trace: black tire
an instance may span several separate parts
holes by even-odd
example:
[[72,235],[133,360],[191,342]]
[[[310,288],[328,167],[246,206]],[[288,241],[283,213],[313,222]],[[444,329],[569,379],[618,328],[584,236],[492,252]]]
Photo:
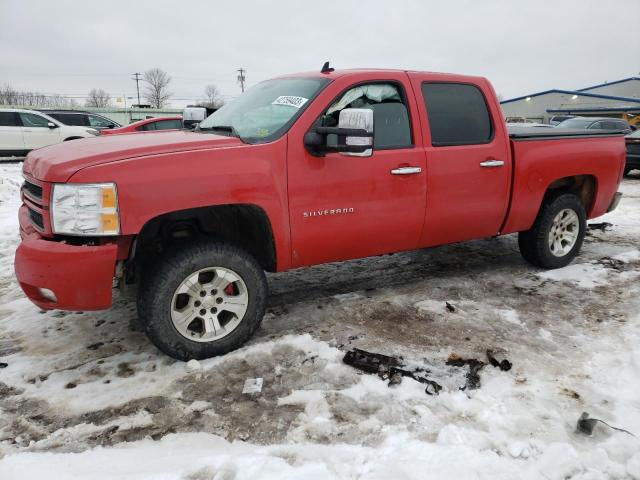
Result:
[[[155,266],[143,274],[137,304],[139,317],[150,340],[164,353],[179,360],[202,359],[225,354],[243,345],[253,334],[260,324],[265,312],[268,290],[266,278],[263,270],[252,256],[236,246],[219,242],[198,242],[176,249]],[[226,336],[219,339],[207,342],[193,341],[179,333],[171,320],[171,312],[173,295],[181,282],[196,271],[212,266],[228,268],[237,273],[245,283],[249,296],[247,311],[237,327]]]
[[[544,202],[534,224],[530,230],[519,233],[518,242],[521,254],[526,261],[536,266],[548,269],[560,268],[566,266],[576,257],[580,250],[586,233],[586,215],[584,207],[576,195],[566,193],[550,194]],[[553,254],[549,245],[549,237],[555,216],[564,209],[571,209],[577,214],[579,226],[578,236],[574,245],[569,252],[562,256],[557,256]]]
[[80,139],[84,138],[82,137],[71,137],[67,138],[63,140],[64,142],[69,141]]

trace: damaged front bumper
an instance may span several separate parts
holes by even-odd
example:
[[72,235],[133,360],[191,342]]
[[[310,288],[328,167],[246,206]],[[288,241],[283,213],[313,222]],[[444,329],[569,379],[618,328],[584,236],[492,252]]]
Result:
[[[17,279],[23,291],[32,302],[43,309],[80,310],[100,310],[108,308],[112,301],[112,287],[119,246],[115,244],[93,245],[72,245],[62,242],[44,239],[38,232],[28,228],[21,228],[22,241],[16,252],[14,266]],[[25,225],[26,209],[22,207],[20,213],[21,227]]]

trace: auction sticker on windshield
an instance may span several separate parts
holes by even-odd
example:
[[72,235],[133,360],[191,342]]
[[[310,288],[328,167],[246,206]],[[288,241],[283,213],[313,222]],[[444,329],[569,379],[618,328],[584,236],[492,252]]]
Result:
[[301,108],[308,100],[307,98],[296,96],[280,96],[271,103],[274,105],[278,105],[291,106],[297,108]]

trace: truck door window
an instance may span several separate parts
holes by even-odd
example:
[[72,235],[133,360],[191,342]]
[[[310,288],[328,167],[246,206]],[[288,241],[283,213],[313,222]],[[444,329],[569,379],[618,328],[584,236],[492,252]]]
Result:
[[[376,83],[363,85],[350,89],[329,107],[321,119],[321,126],[337,126],[340,113],[344,108],[365,108],[373,110],[374,118],[374,149],[408,148],[413,146],[408,111],[402,93],[397,85],[386,83]],[[335,139],[328,138],[329,143]]]
[[423,83],[422,88],[423,99],[426,107],[432,145],[437,147],[442,146],[480,144],[489,143],[493,137],[493,131],[491,119],[483,94],[476,86],[468,84],[448,83]]

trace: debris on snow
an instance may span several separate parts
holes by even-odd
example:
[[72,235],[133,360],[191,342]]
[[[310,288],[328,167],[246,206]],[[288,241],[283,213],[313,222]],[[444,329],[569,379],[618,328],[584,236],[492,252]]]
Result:
[[493,366],[503,371],[509,371],[512,367],[512,363],[508,360],[506,358],[500,361],[496,359],[492,350],[487,350],[486,353],[489,363]]
[[612,224],[608,222],[601,222],[597,223],[592,223],[588,224],[589,231],[590,230],[599,230],[603,232],[605,232],[613,227],[613,224]]
[[368,373],[377,374],[382,380],[389,380],[389,386],[397,385],[401,383],[402,377],[408,377],[427,385],[425,391],[429,395],[438,394],[442,389],[441,385],[427,377],[429,370],[421,368],[417,368],[412,371],[405,369],[402,360],[402,356],[398,358],[370,352],[355,348],[346,353],[343,359],[343,362],[355,368]]
[[599,422],[614,430],[622,432],[630,435],[637,438],[634,434],[626,430],[621,428],[615,427],[609,424],[602,420],[594,418],[590,418],[588,412],[583,412],[577,422],[577,431],[584,434],[589,436],[593,435],[594,428]]
[[247,378],[244,383],[242,394],[249,394],[260,393],[262,390],[263,382],[263,378]]
[[480,387],[480,379],[479,372],[485,365],[485,363],[476,359],[464,359],[455,353],[451,353],[446,362],[446,365],[460,367],[468,366],[469,370],[466,376],[466,384],[460,388],[461,390],[472,389],[476,389]]

